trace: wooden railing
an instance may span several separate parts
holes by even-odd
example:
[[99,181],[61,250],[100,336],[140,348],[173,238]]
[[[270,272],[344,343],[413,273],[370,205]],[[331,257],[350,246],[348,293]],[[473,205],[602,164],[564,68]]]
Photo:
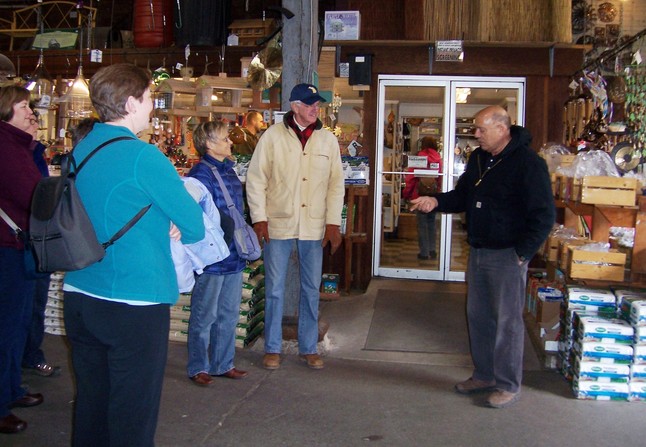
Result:
[[42,30],[71,29],[79,28],[84,26],[83,18],[91,17],[91,26],[95,27],[97,8],[84,6],[79,8],[77,2],[53,0],[54,1],[46,1],[18,9],[13,11],[11,20],[0,18],[0,34],[4,34],[10,36],[10,45],[9,50],[13,52],[14,39],[32,37]]

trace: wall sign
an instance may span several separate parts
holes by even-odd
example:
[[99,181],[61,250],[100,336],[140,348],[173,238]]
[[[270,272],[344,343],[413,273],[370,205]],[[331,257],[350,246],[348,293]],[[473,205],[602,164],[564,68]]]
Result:
[[464,58],[463,42],[459,40],[451,40],[447,41],[437,41],[436,44],[435,61],[449,61],[462,62]]
[[359,40],[360,30],[360,11],[327,11],[325,14],[325,37],[324,35],[325,40]]

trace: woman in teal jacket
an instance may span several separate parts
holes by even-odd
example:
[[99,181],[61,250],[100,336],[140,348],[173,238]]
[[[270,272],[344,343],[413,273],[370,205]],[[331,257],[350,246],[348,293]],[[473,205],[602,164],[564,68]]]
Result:
[[101,121],[76,146],[73,152],[77,164],[104,141],[123,136],[131,138],[110,144],[97,153],[78,175],[76,185],[100,241],[106,241],[141,209],[151,203],[151,209],[120,239],[107,249],[103,260],[84,269],[66,273],[64,289],[65,327],[71,347],[76,389],[72,446],[153,446],[166,359],[171,305],[178,299],[178,287],[170,250],[169,234],[185,243],[194,243],[205,237],[201,208],[189,195],[173,166],[156,147],[137,139],[136,134],[148,127],[152,104],[150,96],[150,74],[144,69],[128,64],[117,64],[100,69],[90,80],[90,97]]

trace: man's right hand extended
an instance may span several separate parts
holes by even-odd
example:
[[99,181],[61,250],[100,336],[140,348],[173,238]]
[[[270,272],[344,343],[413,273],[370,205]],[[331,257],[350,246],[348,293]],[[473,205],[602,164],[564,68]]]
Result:
[[421,196],[417,198],[410,201],[409,211],[415,211],[415,210],[426,213],[430,212],[438,206],[438,202],[436,198],[431,196]]
[[256,234],[261,247],[264,247],[264,243],[269,241],[268,225],[267,221],[261,221],[253,224],[253,229]]

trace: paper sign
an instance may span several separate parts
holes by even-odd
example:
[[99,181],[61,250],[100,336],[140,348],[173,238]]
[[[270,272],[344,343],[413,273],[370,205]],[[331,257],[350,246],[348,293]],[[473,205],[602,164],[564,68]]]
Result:
[[436,46],[436,54],[435,61],[455,61],[462,62],[464,58],[463,46],[463,42],[459,40],[452,40],[448,41],[437,41]]
[[360,15],[359,11],[327,11],[325,14],[325,40],[359,40],[360,24]]

